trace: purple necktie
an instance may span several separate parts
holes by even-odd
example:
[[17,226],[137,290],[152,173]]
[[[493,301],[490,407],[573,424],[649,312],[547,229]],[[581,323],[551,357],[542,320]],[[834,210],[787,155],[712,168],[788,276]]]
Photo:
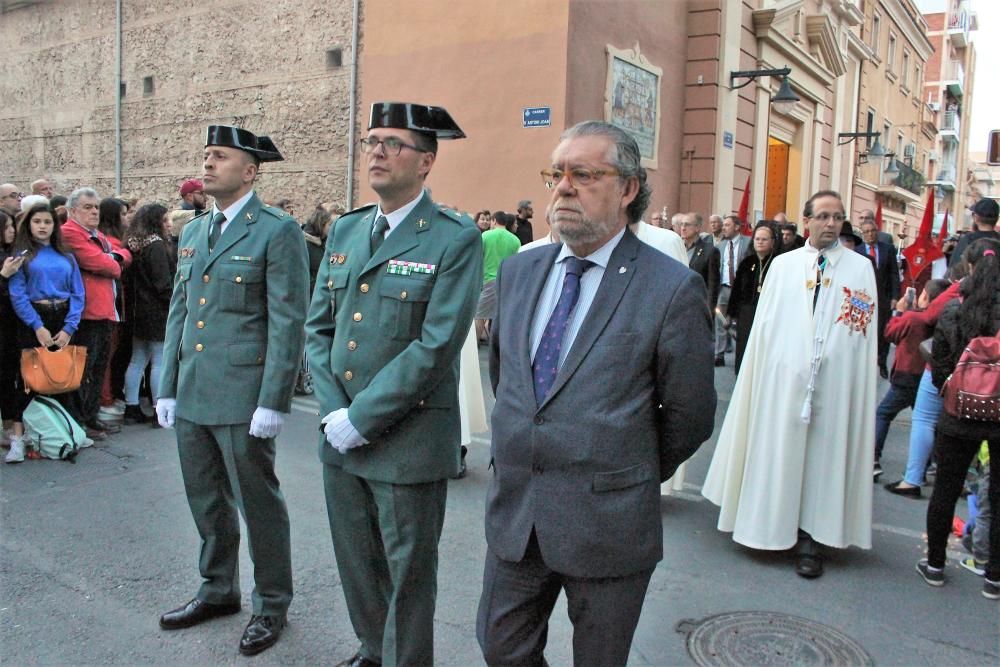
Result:
[[567,326],[579,297],[581,275],[589,268],[594,265],[593,262],[575,257],[569,257],[564,260],[565,264],[565,275],[560,295],[554,310],[545,328],[532,365],[535,398],[538,406],[544,401],[555,380],[558,370],[561,349]]

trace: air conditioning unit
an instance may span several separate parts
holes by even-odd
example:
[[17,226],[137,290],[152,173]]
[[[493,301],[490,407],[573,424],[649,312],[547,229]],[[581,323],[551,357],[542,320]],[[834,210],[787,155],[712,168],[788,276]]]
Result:
[[916,146],[913,142],[905,146],[904,151],[904,158],[914,158],[916,153]]
[[939,159],[938,154],[936,151],[930,151],[928,154],[928,160],[931,161],[935,162]]

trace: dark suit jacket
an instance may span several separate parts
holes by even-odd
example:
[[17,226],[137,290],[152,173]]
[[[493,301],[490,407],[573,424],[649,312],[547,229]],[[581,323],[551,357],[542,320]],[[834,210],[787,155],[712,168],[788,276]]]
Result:
[[[877,240],[877,248],[878,260],[875,266],[876,284],[878,292],[879,310],[886,310],[890,308],[890,300],[899,298],[900,286],[899,269],[895,249],[890,245]],[[863,243],[855,248],[856,252],[868,256],[867,245]]]
[[689,262],[689,268],[699,274],[702,278],[707,290],[707,300],[710,310],[714,311],[717,304],[720,287],[721,255],[711,239],[699,238],[694,245],[694,255]]
[[492,415],[492,479],[487,498],[486,535],[490,549],[500,558],[514,563],[522,559],[533,528],[545,562],[552,570],[578,577],[622,576],[653,567],[663,556],[659,485],[712,434],[715,406],[712,329],[702,282],[683,265],[644,245],[628,230],[613,253],[591,307],[549,393],[540,407],[534,399],[530,344],[532,317],[544,284],[561,245],[544,246],[506,259],[496,282],[498,304],[491,334],[490,375],[497,401]]

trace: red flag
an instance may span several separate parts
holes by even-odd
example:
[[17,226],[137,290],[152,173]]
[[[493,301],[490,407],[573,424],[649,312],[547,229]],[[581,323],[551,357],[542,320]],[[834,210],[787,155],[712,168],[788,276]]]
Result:
[[877,203],[877,209],[875,215],[875,222],[878,231],[882,231],[883,227],[883,222],[882,203],[880,199]]
[[932,238],[932,226],[934,214],[934,188],[928,188],[928,198],[920,228],[915,242],[901,252],[907,261],[907,276],[911,284],[915,284],[918,278],[923,271],[929,268],[933,261],[943,257],[943,253]]
[[946,210],[944,214],[943,220],[938,236],[937,240],[937,244],[938,248],[943,249],[944,244],[946,239],[948,235],[948,211]]
[[743,224],[742,235],[747,236],[752,236],[752,226],[748,220],[749,210],[749,198],[750,194],[749,190],[750,186],[750,175],[748,174],[747,179],[740,206],[738,211],[738,215]]

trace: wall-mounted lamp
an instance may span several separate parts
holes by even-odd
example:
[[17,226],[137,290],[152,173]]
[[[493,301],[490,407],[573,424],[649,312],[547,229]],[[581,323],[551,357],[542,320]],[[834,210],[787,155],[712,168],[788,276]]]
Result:
[[899,171],[896,165],[893,153],[887,153],[879,141],[880,133],[876,131],[869,132],[851,132],[838,134],[838,145],[845,145],[859,138],[874,139],[874,142],[868,150],[860,152],[858,158],[858,165],[866,164],[869,158],[881,159],[888,156],[890,160],[889,166],[886,168],[885,173],[892,175],[898,174]]
[[[763,76],[781,76],[781,81],[778,91],[771,98],[771,103],[775,110],[782,114],[789,114],[800,99],[791,89],[787,77],[792,70],[787,67],[782,68],[747,71],[732,71],[730,77],[730,89],[734,90],[744,87],[757,78]],[[735,80],[739,78],[746,78],[746,81],[738,85],[734,85]]]

